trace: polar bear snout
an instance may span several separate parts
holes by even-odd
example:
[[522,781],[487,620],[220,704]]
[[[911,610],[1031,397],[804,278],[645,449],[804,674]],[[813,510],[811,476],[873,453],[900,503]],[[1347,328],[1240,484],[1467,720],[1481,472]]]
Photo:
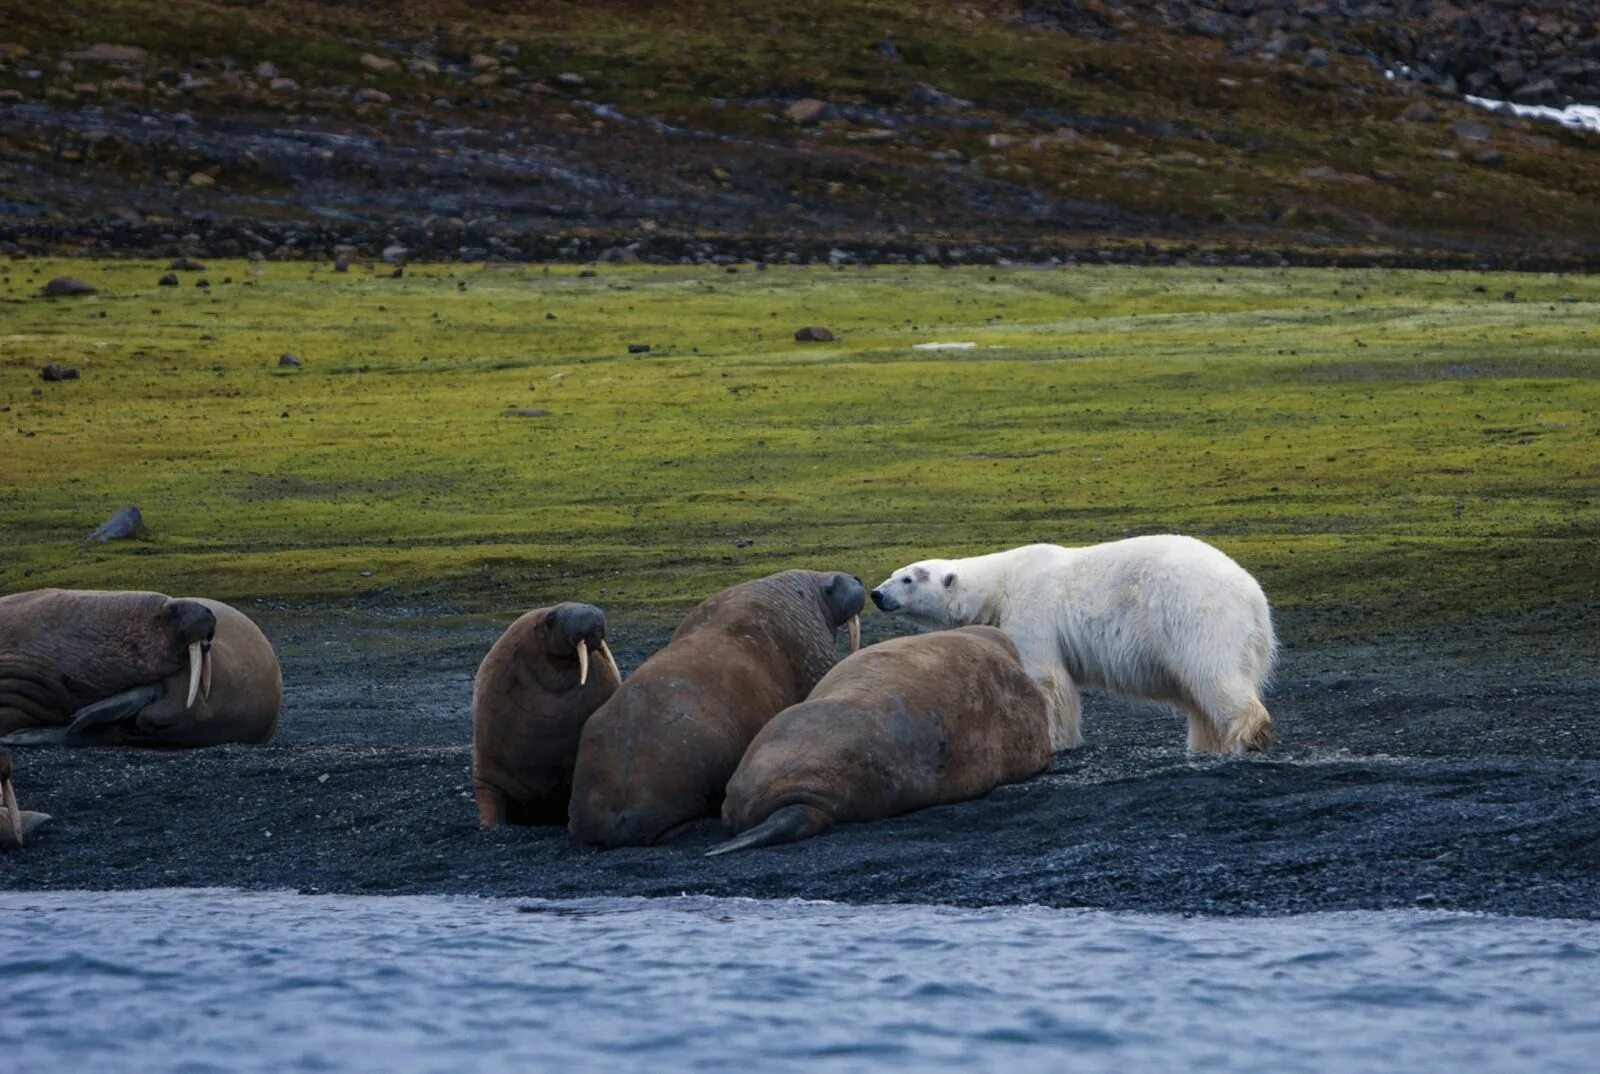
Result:
[[901,605],[899,601],[886,591],[886,587],[881,586],[871,591],[871,598],[874,604],[880,611],[893,612],[899,609]]

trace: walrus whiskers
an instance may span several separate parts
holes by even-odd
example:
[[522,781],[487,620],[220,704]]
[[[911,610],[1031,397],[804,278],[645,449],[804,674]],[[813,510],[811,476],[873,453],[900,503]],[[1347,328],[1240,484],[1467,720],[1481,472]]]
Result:
[[861,635],[860,620],[858,615],[851,618],[848,623],[849,645],[849,650],[852,654],[860,649]]
[[588,652],[586,643],[583,639],[579,639],[576,644],[580,673],[580,686],[586,685],[587,681],[589,665]]
[[188,651],[189,680],[185,710],[192,709],[199,694],[202,668],[201,642],[195,641],[190,643]]
[[598,643],[598,649],[619,683],[622,681],[622,674],[618,665],[606,641],[602,638]]

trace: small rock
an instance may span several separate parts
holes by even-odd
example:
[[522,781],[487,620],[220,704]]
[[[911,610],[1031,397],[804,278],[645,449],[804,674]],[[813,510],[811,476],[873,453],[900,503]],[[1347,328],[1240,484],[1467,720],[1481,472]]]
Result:
[[1397,121],[1406,122],[1435,122],[1437,117],[1435,112],[1426,101],[1418,100],[1412,102],[1397,115]]
[[286,96],[295,94],[299,92],[299,85],[295,80],[285,77],[271,79],[268,85],[269,91],[277,95]]
[[362,67],[367,71],[378,74],[385,74],[397,72],[400,68],[398,62],[392,59],[375,55],[371,53],[363,53],[359,60]]
[[1350,173],[1341,172],[1327,166],[1318,166],[1302,169],[1300,174],[1305,178],[1321,182],[1344,183],[1358,185],[1369,184],[1373,181],[1367,176]]
[[66,58],[73,61],[127,65],[140,65],[146,63],[149,57],[147,50],[134,46],[97,43],[86,49],[66,54]]
[[1325,49],[1318,47],[1313,47],[1306,52],[1303,63],[1310,68],[1327,68],[1331,62],[1329,55]]
[[142,538],[148,534],[138,506],[129,506],[116,512],[104,523],[92,532],[80,545],[80,549],[95,543],[104,543],[115,539]]
[[207,268],[203,262],[186,256],[181,256],[170,262],[168,268],[175,271],[203,271]]
[[303,362],[299,357],[290,352],[284,352],[280,355],[277,363],[279,367],[297,368],[302,366]]
[[77,368],[64,366],[54,363],[48,363],[41,371],[41,376],[44,381],[51,382],[58,382],[79,379],[80,374]]
[[584,77],[574,72],[564,72],[555,76],[553,80],[559,86],[569,89],[576,89],[587,85]]
[[827,112],[829,107],[826,102],[813,98],[802,98],[789,105],[784,111],[784,116],[791,122],[803,125],[818,122]]
[[355,98],[358,102],[385,105],[390,103],[392,99],[390,95],[374,88],[364,88],[355,93]]
[[1471,159],[1482,167],[1497,167],[1503,163],[1503,154],[1498,150],[1490,148],[1473,153]]
[[514,417],[541,417],[548,416],[549,412],[547,410],[538,408],[508,408],[503,411],[503,416]]
[[159,278],[158,285],[164,287],[174,287],[179,285],[179,277],[174,273],[169,272]]
[[269,82],[278,76],[278,70],[272,62],[263,61],[257,65],[255,72],[256,78],[264,82]]
[[594,269],[583,269],[578,274],[578,278],[595,278],[598,274]]
[[913,85],[907,95],[908,102],[914,106],[962,110],[972,107],[973,102],[945,93],[926,83],[919,82]]
[[1476,141],[1489,140],[1493,134],[1492,129],[1485,124],[1474,120],[1462,120],[1455,123],[1451,129],[1460,140]]
[[0,104],[12,104],[21,103],[26,99],[20,91],[13,89],[0,90]]
[[[481,53],[471,55],[469,65],[473,71],[485,71],[500,68],[499,58]],[[578,84],[582,84],[581,78]]]
[[208,280],[204,278],[196,280],[195,287],[203,289],[207,289],[211,286]]
[[46,283],[42,289],[42,294],[49,297],[64,297],[89,295],[97,293],[97,288],[71,277],[61,276],[52,279]]
[[808,326],[798,329],[794,334],[794,340],[801,342],[830,342],[836,338],[829,328],[818,326]]
[[341,255],[335,259],[333,268],[336,273],[344,273],[348,272],[350,262],[348,256]]
[[650,353],[652,347],[648,344],[638,343],[633,343],[628,345],[627,349],[629,354],[645,354]]
[[202,172],[197,172],[189,176],[186,183],[190,186],[203,188],[212,186],[216,183],[214,177]]

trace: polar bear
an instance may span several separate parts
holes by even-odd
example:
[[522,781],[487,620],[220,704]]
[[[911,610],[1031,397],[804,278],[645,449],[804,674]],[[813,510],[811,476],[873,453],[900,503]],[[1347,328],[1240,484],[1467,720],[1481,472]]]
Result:
[[1269,606],[1258,581],[1224,553],[1200,540],[1180,535],[1152,535],[1081,547],[1037,544],[965,559],[926,559],[896,571],[870,594],[879,609],[937,627],[985,624],[999,627],[1013,639],[1029,672],[1050,700],[1051,749],[1060,750],[1081,745],[1079,686],[1097,686],[1119,695],[1169,703],[1188,715],[1188,748],[1220,754],[1267,749],[1273,738],[1273,723],[1259,696],[1272,671],[1277,649]]

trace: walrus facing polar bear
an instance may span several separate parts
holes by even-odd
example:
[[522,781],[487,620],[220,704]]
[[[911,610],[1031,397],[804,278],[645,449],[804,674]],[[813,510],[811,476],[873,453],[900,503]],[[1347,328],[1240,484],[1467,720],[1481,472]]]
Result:
[[1097,686],[1120,695],[1172,704],[1188,715],[1188,747],[1217,754],[1266,749],[1273,739],[1273,723],[1259,695],[1273,668],[1277,646],[1267,599],[1256,579],[1225,554],[1202,541],[1178,535],[1158,535],[1078,547],[1037,544],[965,559],[927,559],[897,570],[870,594],[879,609],[939,627],[985,624],[1000,627],[1014,640],[1025,666],[1049,700],[1052,749],[1059,750],[1081,745],[1079,686]]

